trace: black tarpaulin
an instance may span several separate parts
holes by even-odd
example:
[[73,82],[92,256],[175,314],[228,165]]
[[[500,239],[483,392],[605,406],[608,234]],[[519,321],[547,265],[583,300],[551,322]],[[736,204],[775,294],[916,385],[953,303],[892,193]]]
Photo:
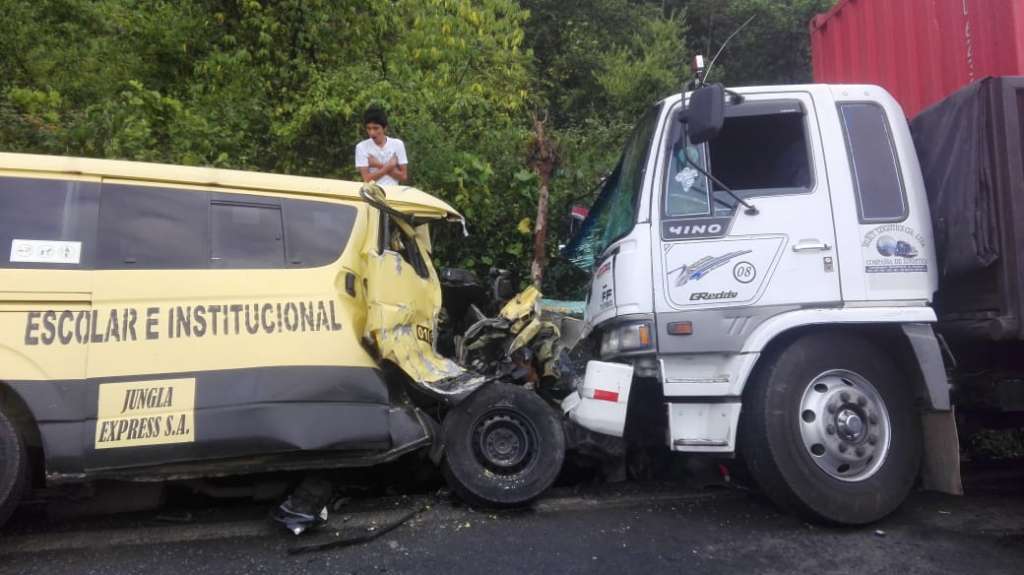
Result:
[[923,111],[911,121],[911,130],[924,178],[932,216],[936,247],[942,278],[974,272],[991,266],[1000,256],[995,176],[996,162],[1009,157],[998,146],[996,117],[991,108],[991,92],[998,87],[994,78],[987,78],[962,89],[941,102]]

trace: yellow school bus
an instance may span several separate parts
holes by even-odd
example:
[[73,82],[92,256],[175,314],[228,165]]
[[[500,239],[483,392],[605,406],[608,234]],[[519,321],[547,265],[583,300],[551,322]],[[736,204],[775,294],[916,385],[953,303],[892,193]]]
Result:
[[455,209],[431,195],[410,187],[380,187],[336,180],[159,164],[0,153],[0,524],[31,485],[89,481],[99,478],[146,479],[197,477],[275,470],[371,465],[426,447],[459,493],[480,502],[509,506],[530,500],[550,485],[561,464],[561,431],[550,407],[529,391],[473,374],[435,351],[434,335],[442,302],[438,276],[431,262],[430,225],[463,220]]

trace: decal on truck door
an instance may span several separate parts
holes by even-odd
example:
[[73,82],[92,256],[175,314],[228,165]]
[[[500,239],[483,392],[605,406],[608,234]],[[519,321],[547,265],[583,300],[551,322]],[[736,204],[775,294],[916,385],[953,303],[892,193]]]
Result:
[[676,308],[698,306],[703,304],[748,303],[757,299],[778,258],[785,238],[779,237],[763,237],[749,239],[721,240],[710,242],[689,242],[664,245],[664,262],[666,290],[669,300]]
[[739,250],[715,257],[710,256],[706,256],[690,264],[681,266],[668,272],[670,278],[675,273],[675,278],[674,282],[676,286],[683,286],[691,280],[699,280],[715,270],[727,264],[731,260],[736,257],[750,253],[752,250]]
[[862,242],[862,255],[864,259],[865,273],[871,274],[890,273],[920,273],[927,272],[927,257],[920,256],[926,245],[924,236],[906,224],[885,224],[875,227],[866,233]]

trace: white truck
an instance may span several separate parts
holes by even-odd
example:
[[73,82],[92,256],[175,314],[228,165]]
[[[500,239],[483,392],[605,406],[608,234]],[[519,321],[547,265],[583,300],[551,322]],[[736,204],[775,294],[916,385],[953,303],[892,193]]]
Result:
[[912,135],[899,105],[882,87],[862,85],[790,85],[726,90],[716,84],[658,102],[642,117],[568,252],[579,264],[593,269],[585,316],[600,344],[600,361],[589,362],[583,384],[562,403],[570,419],[594,432],[622,436],[632,396],[640,392],[664,404],[663,421],[630,421],[629,425],[663,425],[671,451],[741,457],[755,481],[778,505],[828,523],[863,524],[885,516],[901,504],[925,468],[932,486],[955,493],[959,488],[958,448],[941,342],[932,328],[939,318],[931,303],[940,283],[928,199]]

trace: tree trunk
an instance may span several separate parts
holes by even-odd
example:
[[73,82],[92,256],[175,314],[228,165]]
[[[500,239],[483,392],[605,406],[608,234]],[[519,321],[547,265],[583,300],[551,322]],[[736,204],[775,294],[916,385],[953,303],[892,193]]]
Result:
[[537,211],[535,223],[533,259],[531,267],[531,277],[533,284],[539,288],[543,279],[544,268],[546,264],[546,243],[550,178],[557,162],[557,158],[551,142],[546,138],[543,120],[533,117],[534,131],[530,160],[531,166],[538,175],[540,182]]
[[547,215],[549,193],[548,182],[549,178],[548,174],[540,173],[541,183],[539,190],[538,204],[534,237],[534,250],[531,274],[533,284],[539,287],[542,282],[546,256]]

